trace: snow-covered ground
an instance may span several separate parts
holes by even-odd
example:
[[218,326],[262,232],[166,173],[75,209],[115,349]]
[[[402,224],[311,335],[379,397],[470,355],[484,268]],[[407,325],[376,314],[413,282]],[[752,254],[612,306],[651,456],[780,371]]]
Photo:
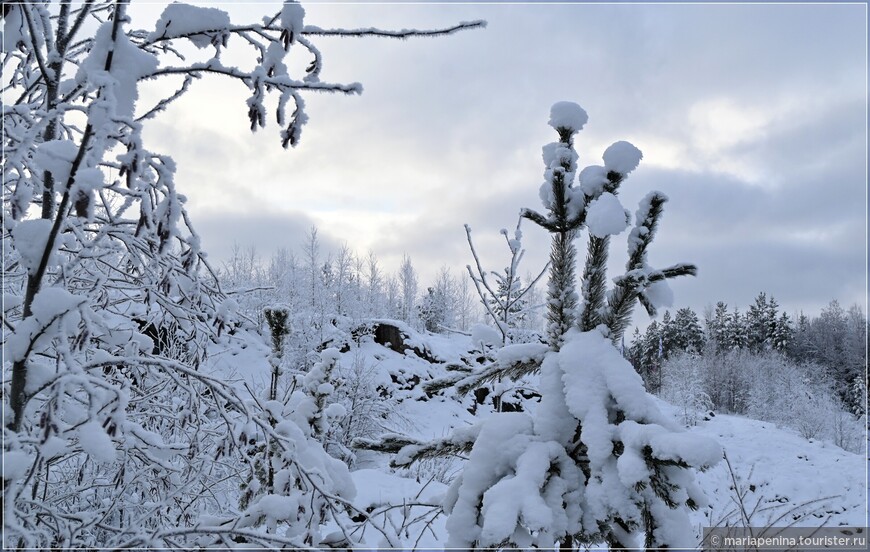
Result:
[[[719,414],[688,430],[717,440],[723,447],[728,460],[697,476],[711,503],[710,508],[697,512],[694,518],[700,526],[728,524],[739,524],[738,495],[733,488],[735,480],[747,512],[756,512],[751,519],[753,526],[785,526],[793,523],[798,526],[865,526],[867,513],[867,459],[861,455],[851,453],[825,442],[804,439],[793,430],[778,427],[774,424],[737,416]],[[659,408],[679,418],[678,409],[658,399]]]
[[[685,430],[718,441],[724,449],[728,460],[696,476],[711,504],[693,513],[691,518],[699,533],[705,526],[742,525],[742,510],[748,515],[752,526],[865,526],[867,522],[867,458],[822,441],[806,440],[793,430],[770,423],[732,415],[716,414]],[[355,362],[369,369],[376,383],[390,389],[396,402],[393,419],[395,431],[421,440],[447,436],[453,428],[468,425],[493,413],[489,399],[472,412],[474,396],[459,397],[453,389],[446,389],[428,397],[418,384],[448,375],[447,365],[480,355],[469,337],[457,334],[448,335],[413,334],[410,341],[440,362],[432,363],[409,351],[401,355],[366,338],[341,355],[341,364],[349,366]],[[461,459],[427,461],[409,468],[395,469],[388,466],[392,455],[359,451],[351,474],[357,487],[356,506],[371,513],[374,521],[389,531],[405,528],[397,537],[410,549],[440,547],[446,540],[445,515],[436,508],[451,479],[461,467]],[[385,545],[382,535],[368,527],[365,534],[356,536],[372,547]],[[662,412],[680,420],[680,410],[659,398],[652,398]],[[251,365],[253,372],[269,370],[267,365]],[[252,382],[261,379],[249,371],[244,378]]]

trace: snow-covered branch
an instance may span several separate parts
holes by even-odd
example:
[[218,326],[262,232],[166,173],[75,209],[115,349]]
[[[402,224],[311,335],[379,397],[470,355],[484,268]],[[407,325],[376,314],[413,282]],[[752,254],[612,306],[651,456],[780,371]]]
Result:
[[344,29],[325,29],[307,24],[302,31],[306,35],[325,36],[360,37],[372,36],[403,39],[415,37],[435,37],[448,35],[465,30],[486,28],[487,24],[485,20],[476,20],[468,22],[461,22],[449,27],[438,29],[404,29],[395,31],[372,28]]

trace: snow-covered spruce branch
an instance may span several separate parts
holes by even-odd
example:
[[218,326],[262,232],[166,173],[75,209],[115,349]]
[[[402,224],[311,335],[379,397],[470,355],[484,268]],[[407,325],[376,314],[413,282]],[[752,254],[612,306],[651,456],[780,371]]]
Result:
[[621,339],[630,320],[635,300],[639,300],[651,318],[657,315],[656,307],[644,291],[654,283],[677,277],[697,274],[697,269],[694,264],[682,263],[660,270],[650,269],[647,263],[646,250],[654,238],[667,197],[660,192],[654,191],[649,193],[641,202],[635,215],[636,223],[628,238],[628,258],[625,275],[614,278],[615,287],[605,295],[607,304],[600,319],[609,329],[612,340],[616,343]]
[[401,448],[396,455],[390,462],[391,467],[403,467],[424,459],[451,456],[465,458],[472,448],[481,428],[481,423],[455,430],[450,436],[425,443],[419,443],[409,444]]
[[385,453],[398,453],[403,447],[413,445],[420,445],[424,443],[417,439],[395,434],[383,434],[376,439],[358,438],[353,440],[352,446],[359,449],[368,450]]
[[463,378],[453,384],[457,391],[461,395],[465,395],[473,391],[483,385],[494,383],[507,379],[507,380],[516,381],[526,376],[532,375],[540,371],[540,362],[532,360],[518,360],[505,366],[499,363],[494,363],[474,374]]
[[443,377],[430,380],[421,384],[423,391],[431,396],[438,392],[455,386],[458,382],[462,381],[468,377],[468,373],[454,373]]
[[[606,268],[610,243],[611,229],[593,228],[589,231],[586,260],[581,278],[581,307],[578,317],[578,323],[581,330],[590,331],[599,325],[606,314],[603,308],[606,291]],[[625,152],[618,150],[614,153],[628,156],[625,162],[629,164],[621,168],[624,172],[605,166],[595,175],[599,178],[594,185],[588,185],[584,193],[588,205],[605,206],[604,200],[609,200],[606,207],[613,211],[622,208],[616,197],[619,187],[628,173],[635,168],[630,166],[635,157],[640,161],[640,152],[632,146],[624,148]],[[616,225],[613,229],[618,233],[625,229]],[[611,148],[628,143],[619,142],[611,146]],[[601,217],[595,217],[596,213],[592,214],[596,223]],[[610,148],[605,152],[605,160],[610,152]],[[619,216],[609,212],[610,216]],[[625,219],[629,218],[626,212]]]
[[[620,339],[629,323],[635,300],[645,287],[646,283],[641,283],[640,278],[632,279],[630,275],[636,271],[643,270],[646,265],[646,252],[655,235],[658,225],[667,197],[660,192],[652,191],[641,202],[635,216],[635,226],[629,234],[628,243],[628,258],[625,275],[614,279],[615,287],[607,295],[608,308],[604,316],[604,322],[610,330],[615,344]],[[655,312],[648,312],[653,317]]]
[[455,387],[461,395],[467,394],[483,384],[496,382],[505,379],[516,381],[522,378],[539,372],[543,361],[548,351],[548,346],[538,343],[519,343],[502,347],[496,354],[496,359],[493,363],[479,371],[467,376],[456,382]]
[[376,439],[356,439],[352,445],[356,448],[397,455],[389,461],[391,467],[406,467],[415,462],[431,458],[451,456],[464,458],[471,449],[480,430],[480,424],[454,431],[451,436],[441,439],[426,442],[400,435],[392,434],[383,435]]

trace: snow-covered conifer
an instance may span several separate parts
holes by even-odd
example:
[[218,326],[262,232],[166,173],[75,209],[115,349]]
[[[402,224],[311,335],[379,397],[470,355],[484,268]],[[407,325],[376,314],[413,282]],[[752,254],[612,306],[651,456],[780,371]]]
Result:
[[746,320],[745,316],[740,313],[739,309],[736,306],[734,310],[728,318],[727,324],[725,328],[724,345],[727,350],[743,349],[747,348],[749,340],[748,338]]
[[418,316],[425,330],[436,333],[441,331],[444,324],[447,308],[447,300],[443,291],[434,287],[429,287],[426,294],[422,298],[418,307]]
[[784,352],[788,349],[793,337],[793,330],[791,320],[787,313],[783,312],[777,320],[776,320],[772,335],[772,345],[773,349],[780,352]]
[[[626,274],[616,280],[617,287],[608,293],[604,286],[609,236],[626,228],[626,210],[614,207],[612,198],[595,206],[604,194],[612,195],[641,159],[639,149],[620,141],[604,153],[605,168],[588,168],[580,177],[580,186],[574,187],[577,155],[573,148],[573,137],[588,120],[585,111],[576,104],[561,101],[551,109],[550,125],[557,131],[560,141],[544,147],[545,181],[540,193],[547,215],[524,209],[523,215],[552,233],[547,350],[535,355],[523,375],[539,368],[541,401],[533,416],[520,413],[498,413],[458,439],[440,441],[445,446],[412,444],[400,451],[403,464],[439,449],[456,451],[445,443],[461,440],[464,449],[473,441],[466,466],[450,487],[444,506],[448,514],[448,546],[461,548],[583,546],[605,543],[614,548],[638,548],[643,533],[645,548],[694,547],[697,543],[685,509],[703,505],[703,495],[693,481],[692,468],[704,469],[720,460],[721,450],[717,443],[683,434],[657,408],[646,393],[641,378],[615,347],[636,299],[653,315],[660,304],[650,287],[674,276],[695,273],[691,264],[653,271],[646,263],[646,249],[652,239],[665,197],[651,193],[640,207],[638,221],[629,238],[629,261]],[[574,238],[589,222],[590,210],[594,212],[583,282],[583,302],[578,316],[574,277]],[[517,346],[505,348],[504,366],[512,366]],[[486,377],[514,372],[489,370]]]
[[716,351],[726,350],[726,341],[728,321],[728,306],[720,300],[716,305],[713,313],[709,314],[705,321],[706,327],[706,337],[708,341],[713,344]]
[[399,273],[399,282],[401,294],[401,320],[410,325],[414,325],[416,310],[416,301],[418,285],[417,275],[409,256],[405,255],[402,262]]
[[699,353],[704,349],[704,343],[703,334],[697,314],[691,308],[685,307],[677,310],[673,320],[672,348],[681,351],[687,351]]

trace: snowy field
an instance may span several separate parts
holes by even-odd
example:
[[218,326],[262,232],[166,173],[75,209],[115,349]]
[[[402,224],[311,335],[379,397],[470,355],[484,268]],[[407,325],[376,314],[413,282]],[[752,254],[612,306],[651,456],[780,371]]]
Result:
[[[867,459],[823,441],[803,439],[795,430],[740,416],[715,414],[685,431],[718,441],[729,460],[697,474],[697,481],[711,503],[691,514],[691,520],[699,535],[704,526],[743,526],[743,511],[755,527],[774,527],[864,526],[867,514]],[[391,455],[359,450],[351,473],[358,492],[354,501],[360,509],[379,512],[392,505],[387,515],[394,526],[408,529],[398,537],[410,548],[439,548],[446,540],[445,515],[437,508],[448,489],[449,482],[460,470],[463,460],[455,459],[424,463],[412,469],[389,467]],[[410,352],[402,355],[369,340],[341,355],[341,364],[362,363],[373,368],[376,381],[389,387],[392,374],[419,375],[423,384],[446,375],[445,366],[475,355],[477,351],[470,338],[462,335],[422,334],[414,332],[413,341],[424,346],[440,362],[432,364]],[[445,390],[430,397],[418,387],[410,390],[392,390],[399,399],[395,415],[397,431],[422,440],[444,437],[453,430],[493,415],[490,402],[478,406],[474,415],[469,412],[475,402],[473,396],[458,396],[454,390]],[[244,377],[254,383],[268,378],[268,364],[252,365]],[[656,397],[651,397],[658,408],[677,422],[680,418],[680,409]],[[383,537],[369,528],[362,541],[373,547],[384,546]],[[534,401],[526,404],[533,410]]]

